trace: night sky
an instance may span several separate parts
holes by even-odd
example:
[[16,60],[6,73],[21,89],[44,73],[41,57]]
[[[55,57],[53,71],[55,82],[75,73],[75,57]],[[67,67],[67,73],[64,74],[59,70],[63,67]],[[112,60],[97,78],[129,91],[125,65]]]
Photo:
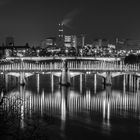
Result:
[[106,38],[112,40],[117,37],[121,38],[125,38],[140,39],[140,5],[138,2],[125,0],[94,0],[90,1],[86,0],[0,0],[0,44],[4,41],[6,36],[13,36],[15,39],[15,45],[24,45],[27,41],[31,45],[38,45],[42,39],[51,36],[56,36],[58,33],[58,22],[63,21],[65,25],[65,34],[85,34],[89,41],[96,38]]

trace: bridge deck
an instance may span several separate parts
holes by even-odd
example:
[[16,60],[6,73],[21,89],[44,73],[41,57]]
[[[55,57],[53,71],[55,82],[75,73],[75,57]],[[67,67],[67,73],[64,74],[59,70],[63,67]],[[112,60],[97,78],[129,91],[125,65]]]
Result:
[[61,57],[57,56],[55,57],[49,56],[51,57],[6,57],[6,60],[31,60],[35,61],[50,60],[97,60],[112,61],[119,61],[123,59],[124,58],[119,58],[115,57],[117,58],[113,57],[77,57],[79,56],[71,57]]

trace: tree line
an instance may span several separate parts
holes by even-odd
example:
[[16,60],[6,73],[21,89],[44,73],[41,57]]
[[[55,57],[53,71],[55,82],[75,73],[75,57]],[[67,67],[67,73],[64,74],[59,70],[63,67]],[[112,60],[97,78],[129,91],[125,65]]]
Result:
[[126,56],[124,60],[124,63],[127,64],[133,64],[140,63],[140,55],[131,54],[127,56]]

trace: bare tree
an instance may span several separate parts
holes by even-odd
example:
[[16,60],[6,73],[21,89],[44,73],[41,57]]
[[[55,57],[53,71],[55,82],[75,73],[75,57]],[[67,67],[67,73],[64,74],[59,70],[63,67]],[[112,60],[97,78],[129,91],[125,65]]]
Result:
[[[12,102],[11,99],[8,97],[3,97],[0,102],[0,139],[20,140],[29,139],[40,140],[55,139],[59,139],[60,135],[58,128],[54,127],[53,123],[47,122],[49,121],[44,121],[43,118],[41,118],[39,114],[35,113],[34,113],[32,109],[30,111],[28,108],[24,108],[24,111],[22,110],[26,103],[26,101],[29,99],[24,100],[20,97],[18,97],[14,96]],[[25,112],[29,113],[27,112],[31,111],[32,112],[32,116],[31,117],[27,115],[26,116],[25,118],[24,113]],[[22,128],[22,123],[24,124],[24,128]],[[54,132],[56,132],[55,136],[54,133]],[[23,118],[24,115],[24,120]]]

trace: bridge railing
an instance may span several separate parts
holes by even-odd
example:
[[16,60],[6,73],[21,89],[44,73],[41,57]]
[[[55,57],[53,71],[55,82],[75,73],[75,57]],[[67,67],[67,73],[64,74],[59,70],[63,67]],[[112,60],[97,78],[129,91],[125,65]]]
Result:
[[140,71],[140,65],[138,64],[129,65],[125,65],[124,63],[113,62],[113,63],[102,61],[101,62],[99,61],[95,62],[91,61],[92,62],[84,61],[86,62],[70,61],[72,62],[68,62],[68,66],[69,70],[103,70],[118,71],[136,71],[136,72]]
[[[115,62],[97,61],[68,61],[67,64],[67,68],[70,70],[86,70],[84,71],[91,70],[91,71],[93,70],[112,71],[125,71],[140,72],[140,64],[126,65],[122,62]],[[63,62],[57,62],[39,63],[31,63],[21,62],[23,63],[18,63],[4,64],[0,64],[0,69],[1,73],[3,71],[39,71],[56,70],[62,70],[62,68],[64,68]]]
[[50,62],[52,63],[43,63],[45,64],[37,63],[20,63],[6,64],[0,65],[0,71],[22,71],[20,70],[27,71],[34,70],[35,72],[35,70],[39,71],[54,70],[61,70],[62,66],[63,65],[59,62],[55,63]]

